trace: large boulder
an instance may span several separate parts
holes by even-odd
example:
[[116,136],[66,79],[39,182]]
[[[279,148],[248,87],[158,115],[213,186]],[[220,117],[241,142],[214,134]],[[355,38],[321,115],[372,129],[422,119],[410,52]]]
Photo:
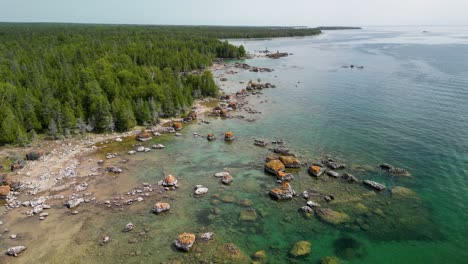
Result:
[[270,195],[274,198],[278,200],[281,200],[292,199],[295,193],[291,186],[288,182],[283,182],[279,188],[274,188],[270,190]]
[[170,210],[171,207],[169,203],[159,202],[155,204],[152,211],[156,214],[159,214],[166,211]]
[[74,208],[78,206],[85,201],[84,200],[83,198],[75,198],[77,199],[72,199],[68,201],[67,201],[65,205],[70,209]]
[[16,246],[8,248],[6,253],[7,255],[16,257],[25,250],[28,249],[24,246]]
[[291,256],[296,257],[301,257],[309,255],[311,252],[311,243],[307,241],[298,241],[289,252]]
[[9,194],[11,189],[9,185],[5,185],[7,186],[0,186],[0,199],[5,199]]
[[152,139],[151,134],[143,130],[137,135],[136,139],[139,141],[143,142],[148,141]]
[[183,127],[183,124],[180,122],[174,122],[172,125],[172,126],[176,131],[180,131]]
[[376,181],[365,180],[363,181],[364,185],[368,186],[378,191],[386,190],[384,189],[387,188],[383,184],[375,182]]
[[42,157],[44,153],[41,151],[31,151],[30,153],[26,154],[26,159],[29,161],[33,161],[37,160],[41,157]]
[[225,141],[230,141],[234,140],[234,133],[231,131],[229,131],[225,133],[225,138],[224,136]]
[[174,246],[178,249],[180,250],[189,251],[195,242],[196,237],[194,234],[185,232],[183,233],[178,235],[178,236],[174,242]]
[[161,184],[162,185],[166,187],[168,187],[177,186],[178,182],[178,180],[175,176],[171,175],[167,175],[162,181]]
[[289,181],[293,180],[294,178],[293,174],[291,173],[286,173],[281,171],[277,173],[277,177],[278,181],[282,182]]
[[264,165],[265,172],[266,171],[274,175],[278,175],[278,173],[285,170],[285,167],[283,163],[279,160],[272,160],[268,162]]
[[337,225],[345,223],[350,221],[352,219],[345,213],[341,212],[332,210],[333,209],[325,208],[319,208],[315,210],[317,215],[321,220],[330,224]]
[[232,176],[228,174],[228,175],[223,176],[221,180],[222,183],[226,185],[228,185],[233,181],[233,177]]
[[285,165],[286,168],[300,168],[301,164],[299,160],[293,156],[280,156],[279,158],[281,162]]
[[310,166],[308,170],[310,174],[316,177],[319,177],[325,170],[326,169],[322,167],[317,165],[314,165]]

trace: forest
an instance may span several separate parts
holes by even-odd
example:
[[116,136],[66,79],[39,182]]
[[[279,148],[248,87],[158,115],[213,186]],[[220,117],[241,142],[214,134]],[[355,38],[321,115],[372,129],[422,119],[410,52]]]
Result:
[[10,144],[25,145],[39,134],[46,134],[53,138],[61,138],[76,134],[91,132],[97,133],[129,130],[138,125],[152,125],[157,123],[159,118],[179,116],[187,112],[195,99],[217,96],[218,90],[211,73],[207,70],[215,58],[242,58],[247,54],[243,46],[237,47],[219,39],[264,37],[301,36],[319,34],[321,30],[313,29],[238,27],[100,25],[68,24],[22,24],[0,23],[0,145]]

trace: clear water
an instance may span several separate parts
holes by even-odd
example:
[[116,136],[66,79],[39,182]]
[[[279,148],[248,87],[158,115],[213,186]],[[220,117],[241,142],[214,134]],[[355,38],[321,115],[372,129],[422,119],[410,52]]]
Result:
[[[258,250],[266,250],[270,263],[317,263],[323,256],[337,256],[348,263],[465,263],[468,256],[467,200],[468,190],[468,30],[464,28],[373,28],[357,31],[328,31],[317,37],[246,41],[233,41],[251,50],[267,49],[291,52],[295,55],[277,60],[257,58],[245,62],[251,65],[274,68],[273,73],[252,73],[239,70],[239,74],[226,76],[230,81],[219,83],[226,92],[234,92],[244,87],[238,82],[259,79],[276,84],[278,88],[263,90],[263,95],[248,99],[262,115],[242,114],[257,121],[210,119],[210,124],[194,124],[183,129],[183,137],[166,136],[148,143],[163,143],[167,149],[133,157],[121,177],[135,177],[137,182],[158,182],[166,172],[181,177],[181,188],[154,197],[125,211],[100,210],[93,213],[77,239],[80,251],[73,263],[152,263],[175,261],[183,263],[232,263],[236,261],[225,257],[218,247],[229,242],[235,243],[248,257]],[[309,163],[329,155],[348,164],[350,172],[361,179],[371,179],[387,184],[388,190],[377,194],[359,184],[347,184],[324,176],[318,180],[308,175],[305,169],[294,171],[296,179],[290,183],[298,193],[313,188],[324,194],[333,193],[338,198],[328,205],[321,199],[316,199],[322,206],[345,212],[353,219],[349,224],[336,226],[326,224],[314,216],[305,217],[297,210],[306,203],[301,197],[285,202],[274,202],[268,195],[269,189],[275,187],[275,178],[262,172],[264,159],[271,151],[252,145],[255,138],[275,139],[282,138],[301,160]],[[214,231],[217,240],[207,243],[197,243],[193,252],[181,253],[171,249],[171,244],[178,233]],[[312,253],[304,258],[294,259],[287,253],[299,239],[312,242]],[[194,131],[204,135],[212,131],[219,139],[226,130],[233,130],[237,138],[232,144],[217,140],[213,142],[191,136]],[[376,168],[382,161],[410,170],[412,177],[391,176]],[[148,212],[155,201],[169,201],[173,207],[168,214],[156,216]],[[247,207],[256,208],[259,218],[253,223],[239,221],[239,213]],[[230,170],[235,180],[231,186],[223,186],[212,174],[223,170]],[[416,192],[417,197],[405,198],[390,194],[393,186],[404,186]],[[195,184],[202,184],[211,189],[206,197],[196,198],[190,195]],[[137,225],[138,232],[124,234],[119,230],[130,221]],[[95,243],[105,234],[112,234],[113,241],[102,248]],[[47,259],[60,263],[62,255],[51,253]],[[363,65],[364,69],[341,68],[350,64]],[[358,202],[367,207],[367,212],[356,210]],[[123,153],[132,147],[133,141],[125,143]],[[144,226],[146,233],[138,235]]]

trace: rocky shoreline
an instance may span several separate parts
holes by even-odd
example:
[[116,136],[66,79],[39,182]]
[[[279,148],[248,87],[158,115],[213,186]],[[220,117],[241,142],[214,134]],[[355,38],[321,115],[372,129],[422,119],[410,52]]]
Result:
[[[262,96],[262,90],[276,87],[271,84],[250,81],[246,84],[245,89],[229,94],[224,94],[211,106],[205,101],[196,102],[192,112],[184,119],[164,120],[161,126],[140,129],[126,133],[99,136],[95,135],[79,140],[74,139],[63,141],[49,142],[48,148],[38,147],[19,151],[27,156],[28,162],[21,168],[22,164],[18,163],[13,164],[14,177],[5,176],[2,180],[4,186],[11,188],[6,196],[5,213],[0,219],[0,223],[8,225],[12,221],[35,218],[42,222],[64,210],[68,216],[80,215],[83,206],[88,204],[105,210],[122,212],[133,206],[146,206],[146,201],[153,199],[158,201],[147,208],[147,214],[153,213],[160,217],[171,217],[172,205],[167,192],[180,192],[180,185],[184,184],[184,178],[165,173],[164,177],[155,183],[134,183],[133,188],[122,192],[114,192],[112,197],[97,193],[92,184],[103,176],[106,180],[115,179],[126,170],[120,166],[127,163],[134,157],[144,156],[145,153],[161,151],[166,147],[162,143],[146,147],[146,143],[165,134],[182,136],[184,124],[192,122],[210,124],[210,118],[236,119],[254,122],[243,115],[257,115],[262,113],[255,110],[248,100],[249,96]],[[303,203],[296,209],[308,219],[314,217],[327,224],[349,230],[370,230],[374,224],[373,220],[362,220],[362,216],[357,217],[339,207],[342,202],[350,196],[357,201],[355,206],[370,218],[378,217],[385,218],[385,214],[376,208],[372,213],[363,203],[368,199],[378,199],[390,190],[395,197],[417,197],[413,191],[404,187],[389,188],[383,184],[370,179],[359,179],[351,173],[356,172],[345,164],[332,158],[311,161],[304,157],[303,153],[297,154],[287,148],[284,140],[275,140],[257,139],[252,143],[252,148],[262,147],[271,153],[265,158],[263,170],[276,178],[271,181],[275,187],[258,191],[265,191],[275,201],[296,204]],[[174,234],[172,245],[177,251],[192,252],[202,255],[203,251],[197,245],[213,240],[215,235],[210,229],[200,233],[195,230],[187,230],[181,234]],[[215,252],[235,263],[267,263],[268,256],[265,251],[257,251],[250,258],[233,243],[223,244]],[[303,168],[311,179],[332,184],[346,190],[338,192],[309,188],[295,191],[293,185]],[[239,221],[246,223],[255,223],[265,216],[249,202],[242,201],[247,208],[241,211]],[[289,254],[292,258],[301,258],[311,254],[311,243],[307,241],[299,241],[291,247]],[[18,239],[10,239],[26,244],[9,247],[5,253],[11,256],[18,256],[22,253],[34,250],[26,240]],[[225,189],[239,184],[227,170],[214,175]],[[197,184],[186,195],[194,199],[202,199],[212,192],[205,185]],[[118,145],[122,142],[132,142],[132,149],[125,154],[118,149],[110,153],[100,153],[108,143]],[[384,163],[379,166],[384,172],[393,175],[410,175],[407,171]],[[256,72],[270,72],[273,70],[246,65],[236,64],[235,68]],[[237,140],[235,131],[225,131],[223,140],[235,145]],[[130,222],[120,228],[126,233],[133,233],[141,227]],[[101,246],[112,243],[113,234],[105,234],[96,242]],[[232,203],[231,199],[213,196],[216,201]],[[207,142],[217,140],[212,132],[206,135]],[[7,230],[0,239],[5,239],[6,235],[17,230]],[[325,260],[338,261],[336,257],[326,257]],[[198,258],[188,255],[190,261]],[[199,134],[194,132],[193,137],[198,138]],[[275,146],[268,150],[268,144]],[[96,158],[104,154],[104,159]],[[219,64],[213,67],[225,67]]]

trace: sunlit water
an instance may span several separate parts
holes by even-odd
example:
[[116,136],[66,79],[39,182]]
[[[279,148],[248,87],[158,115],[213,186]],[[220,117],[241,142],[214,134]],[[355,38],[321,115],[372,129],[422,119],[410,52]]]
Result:
[[[337,256],[349,263],[465,263],[467,257],[468,185],[468,31],[461,28],[401,28],[330,31],[316,37],[246,41],[233,41],[251,51],[265,49],[291,52],[292,56],[276,60],[257,58],[245,61],[250,65],[274,68],[273,73],[253,73],[241,70],[234,76],[218,70],[216,76],[226,75],[228,82],[218,82],[226,92],[234,92],[246,86],[239,81],[258,80],[275,84],[278,88],[262,90],[263,95],[249,97],[250,104],[263,113],[258,115],[241,114],[256,121],[207,118],[211,124],[192,124],[181,131],[182,137],[166,136],[145,144],[163,143],[167,149],[132,156],[119,178],[132,177],[137,182],[157,183],[168,172],[181,177],[181,188],[156,196],[125,211],[98,209],[88,219],[77,241],[74,263],[156,263],[179,259],[181,263],[198,262],[231,263],[230,259],[223,259],[218,247],[230,242],[235,243],[248,257],[260,250],[266,250],[270,263],[317,263],[323,256]],[[324,176],[319,179],[309,176],[305,167],[294,172],[296,178],[291,183],[296,193],[316,188],[321,194],[335,193],[336,200],[328,205],[320,196],[312,198],[326,207],[348,213],[352,219],[348,224],[335,226],[324,223],[314,216],[305,216],[297,210],[307,202],[300,196],[290,201],[276,202],[269,197],[268,191],[276,186],[275,178],[263,172],[264,157],[272,153],[268,149],[252,145],[255,138],[284,139],[288,148],[294,151],[303,162],[311,162],[330,156],[347,164],[350,172],[360,179],[370,179],[387,184],[387,190],[378,194],[360,184],[349,184]],[[185,231],[198,233],[209,230],[216,233],[215,241],[196,244],[193,252],[183,253],[172,250],[171,243],[178,234]],[[293,259],[288,252],[299,239],[312,242],[312,253],[305,258]],[[411,171],[412,177],[391,176],[377,168],[383,161]],[[173,207],[168,214],[152,215],[150,210],[155,201],[169,201]],[[223,186],[212,174],[227,169],[235,178],[231,186]],[[253,207],[259,215],[255,222],[239,221],[240,211]],[[393,186],[404,186],[416,192],[416,197],[402,197],[390,193]],[[203,184],[210,190],[207,196],[196,198],[191,195],[194,184]],[[233,143],[222,142],[222,134],[231,129],[237,137]],[[131,234],[121,232],[122,227],[131,220],[138,228]],[[110,233],[114,241],[104,246],[97,245],[100,237]],[[219,139],[209,143],[203,136],[211,131]],[[123,143],[122,156],[136,142]],[[52,263],[60,263],[62,253],[50,257]],[[350,64],[363,65],[364,69],[342,68]],[[202,138],[193,138],[194,131],[200,133]],[[356,209],[359,203],[368,209]]]

